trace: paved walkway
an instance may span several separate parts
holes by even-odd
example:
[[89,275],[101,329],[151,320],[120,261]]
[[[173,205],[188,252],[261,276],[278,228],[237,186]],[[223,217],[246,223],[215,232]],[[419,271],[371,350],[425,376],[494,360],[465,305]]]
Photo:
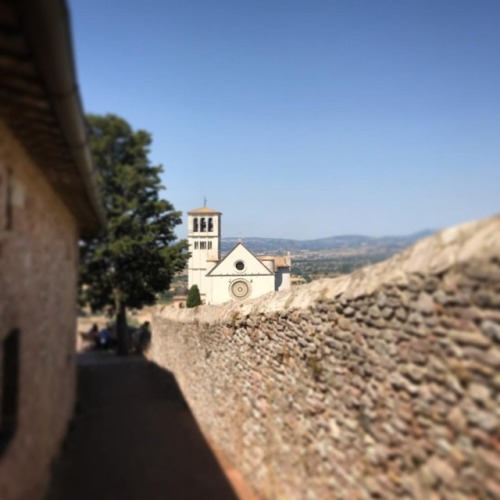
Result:
[[134,500],[233,499],[237,498],[200,431],[171,373],[141,358],[119,358],[106,353],[87,353],[81,355],[79,364],[78,409],[63,452],[57,464],[47,500]]

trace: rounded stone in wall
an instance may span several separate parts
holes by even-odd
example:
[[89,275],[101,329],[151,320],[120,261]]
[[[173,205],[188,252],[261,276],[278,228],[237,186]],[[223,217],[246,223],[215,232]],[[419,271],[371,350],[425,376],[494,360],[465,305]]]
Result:
[[238,300],[242,300],[250,296],[251,290],[250,284],[246,280],[242,279],[234,280],[230,285],[230,292],[233,297]]

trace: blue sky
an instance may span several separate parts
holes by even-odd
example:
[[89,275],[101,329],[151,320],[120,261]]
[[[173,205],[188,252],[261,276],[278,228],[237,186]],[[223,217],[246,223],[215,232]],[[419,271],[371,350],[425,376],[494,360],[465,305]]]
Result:
[[[81,96],[86,112],[115,113],[153,134],[152,161],[164,165],[165,196],[182,212],[202,206],[205,195],[209,206],[222,211],[224,236],[257,236],[305,239],[352,233],[373,235],[406,234],[426,228],[440,228],[500,212],[500,0],[205,0],[69,0]],[[178,227],[178,237],[185,237],[185,226]]]

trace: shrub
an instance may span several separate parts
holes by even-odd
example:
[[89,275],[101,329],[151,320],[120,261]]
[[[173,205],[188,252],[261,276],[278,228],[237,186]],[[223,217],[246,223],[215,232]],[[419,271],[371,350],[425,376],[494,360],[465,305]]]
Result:
[[202,304],[199,289],[197,285],[195,284],[189,289],[186,302],[186,307],[191,308],[198,306]]

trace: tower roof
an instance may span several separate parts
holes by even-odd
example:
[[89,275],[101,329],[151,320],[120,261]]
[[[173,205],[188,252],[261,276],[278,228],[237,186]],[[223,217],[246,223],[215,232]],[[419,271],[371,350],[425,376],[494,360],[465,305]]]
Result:
[[221,215],[221,212],[215,210],[207,207],[203,207],[201,208],[195,209],[188,212],[188,215],[203,215],[210,214],[217,215]]

